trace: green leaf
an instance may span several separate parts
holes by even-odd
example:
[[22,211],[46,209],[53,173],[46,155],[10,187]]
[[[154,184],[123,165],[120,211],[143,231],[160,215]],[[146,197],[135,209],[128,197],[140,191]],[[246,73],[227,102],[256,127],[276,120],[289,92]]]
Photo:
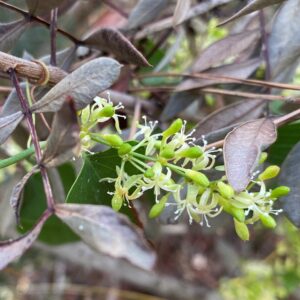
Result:
[[[21,210],[21,223],[23,228],[19,230],[24,233],[33,228],[39,218],[46,209],[46,199],[41,176],[39,173],[32,176],[29,180],[24,189],[23,204]],[[38,240],[42,241],[49,244],[60,244],[79,240],[79,238],[60,220],[55,216],[51,216],[46,222],[39,236]],[[58,168],[64,187],[66,193],[68,192],[76,177],[73,167],[69,164],[64,164]]]
[[273,164],[280,165],[281,165],[287,155],[296,143],[300,141],[300,124],[298,121],[297,123],[289,124],[278,129],[278,136],[277,140],[270,148],[269,156],[268,157],[268,161]]
[[[91,204],[111,206],[111,202],[112,196],[106,193],[109,191],[114,192],[114,183],[102,182],[98,181],[104,178],[114,178],[117,176],[116,171],[116,166],[121,166],[121,160],[116,149],[111,149],[107,151],[85,156],[83,166],[67,197],[66,203]],[[133,220],[134,220],[132,212],[128,206],[123,206],[119,212],[128,216]],[[136,169],[128,163],[124,166],[126,171],[129,175],[137,174]]]

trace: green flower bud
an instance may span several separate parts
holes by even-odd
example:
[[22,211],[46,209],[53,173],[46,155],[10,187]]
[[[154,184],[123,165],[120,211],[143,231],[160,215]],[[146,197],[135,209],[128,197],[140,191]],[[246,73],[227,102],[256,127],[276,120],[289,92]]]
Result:
[[111,203],[113,210],[118,211],[120,210],[123,204],[123,199],[119,194],[115,194],[112,199]]
[[263,164],[266,160],[268,156],[269,155],[265,152],[262,152],[259,159],[259,164]]
[[105,117],[109,117],[109,118],[113,116],[115,113],[115,108],[113,106],[109,105],[110,106],[107,106],[102,109],[101,110],[97,115],[98,118]]
[[178,153],[179,157],[194,159],[201,157],[203,155],[203,151],[200,147],[194,146],[195,147],[191,147],[187,149],[185,149],[183,150]]
[[244,241],[248,241],[250,236],[248,228],[246,224],[242,222],[240,222],[235,219],[234,218],[234,222],[235,230],[240,239],[242,239]]
[[173,150],[169,147],[164,148],[160,153],[160,156],[167,159],[171,159],[174,158],[175,154],[174,150]]
[[155,175],[155,174],[152,168],[148,168],[145,172],[144,175],[146,178],[150,178],[150,179],[154,177]]
[[259,175],[259,179],[263,181],[266,180],[271,179],[275,177],[279,174],[280,170],[279,166],[273,165],[268,167],[264,170],[264,172]]
[[285,196],[290,192],[290,188],[286,186],[280,186],[278,187],[273,190],[272,190],[271,194],[271,198],[277,198]]
[[132,148],[132,146],[128,143],[123,143],[118,150],[118,152],[119,156],[123,156],[131,152]]
[[90,115],[90,107],[88,106],[82,110],[81,111],[81,116],[80,114],[81,119],[81,123],[84,124],[85,124],[89,121]]
[[243,209],[237,208],[232,205],[231,205],[229,201],[225,199],[221,196],[217,194],[213,195],[217,198],[219,205],[223,207],[223,210],[232,216],[238,221],[240,222],[244,222],[245,220],[245,213]]
[[159,203],[154,204],[151,209],[148,216],[150,217],[148,218],[155,218],[159,216],[163,211],[165,207],[165,205],[168,199],[169,195],[169,193],[162,197],[162,198]]
[[208,187],[210,183],[206,175],[200,172],[199,172],[192,170],[186,170],[185,173],[187,177],[196,183],[203,186]]
[[162,134],[164,139],[168,138],[169,136],[173,135],[179,131],[181,130],[179,129],[181,129],[183,125],[183,121],[179,118],[172,122],[172,123]]
[[228,199],[232,198],[234,196],[234,192],[233,188],[229,185],[224,183],[225,182],[220,181],[217,183],[218,189],[219,191],[222,196]]
[[259,216],[261,221],[264,226],[264,227],[272,229],[276,227],[277,224],[276,223],[275,219],[271,216],[267,214],[268,215],[260,214],[260,216]]
[[102,137],[111,147],[118,148],[124,143],[122,139],[119,135],[113,134],[104,134],[106,135],[102,135]]
[[154,146],[156,150],[160,150],[161,146],[161,141],[156,141]]

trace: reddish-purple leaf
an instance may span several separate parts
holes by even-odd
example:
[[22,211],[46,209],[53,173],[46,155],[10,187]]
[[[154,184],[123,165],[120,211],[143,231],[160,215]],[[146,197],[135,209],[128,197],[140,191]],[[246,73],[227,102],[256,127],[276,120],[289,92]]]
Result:
[[0,242],[0,270],[4,269],[8,264],[16,259],[22,255],[34,242],[37,238],[45,222],[49,217],[50,213],[47,212],[43,214],[43,215],[35,226],[31,231],[17,239]]
[[236,128],[226,136],[224,144],[224,158],[226,174],[228,181],[237,192],[240,192],[246,188],[250,181],[253,172],[257,164],[261,151],[276,141],[277,135],[276,127],[272,120],[268,119],[261,119],[247,122]]
[[55,114],[52,125],[52,129],[48,139],[46,148],[43,157],[42,161],[46,166],[51,167],[57,166],[69,160],[73,157],[78,155],[80,150],[80,140],[79,136],[80,128],[78,122],[77,115],[72,101],[66,101],[60,111]]
[[153,251],[149,246],[140,229],[130,222],[130,220],[125,216],[116,212],[107,206],[93,205],[67,204],[57,204],[55,210],[56,215],[64,222],[90,246],[94,249],[102,253],[119,258],[124,258],[128,260],[133,264],[145,269],[152,269],[155,262],[155,255]]
[[150,66],[146,59],[124,35],[119,31],[115,29],[111,28],[100,28],[100,29],[90,34],[83,39],[85,45],[113,54],[118,60],[123,61],[141,66]]
[[17,111],[16,113],[4,117],[0,117],[0,145],[4,143],[22,120],[24,116],[22,112],[21,111]]

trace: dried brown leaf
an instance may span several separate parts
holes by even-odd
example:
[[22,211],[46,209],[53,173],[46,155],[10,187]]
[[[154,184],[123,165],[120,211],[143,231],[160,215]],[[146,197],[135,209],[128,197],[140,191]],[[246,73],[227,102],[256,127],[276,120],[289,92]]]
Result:
[[103,51],[113,54],[118,60],[123,61],[141,66],[150,66],[146,59],[124,35],[119,31],[115,29],[111,28],[102,28],[92,33],[83,39],[86,46],[90,46]]
[[52,9],[59,7],[66,0],[26,0],[27,5],[30,13],[33,14],[40,15],[48,13],[50,13]]
[[24,116],[22,112],[20,111],[16,112],[16,113],[3,117],[0,118],[0,145],[4,143],[15,129],[22,120]]
[[276,141],[277,135],[276,127],[272,120],[264,118],[266,119],[261,119],[247,122],[236,128],[227,135],[224,142],[224,158],[226,174],[228,181],[237,192],[240,192],[246,188],[251,179],[252,173],[254,170],[262,150]]
[[144,238],[141,230],[131,223],[128,218],[121,214],[117,213],[107,206],[93,205],[67,204],[58,204],[55,209],[56,215],[64,222],[90,246],[95,250],[114,257],[123,258],[127,259],[133,264],[145,269],[152,269],[155,261],[155,255]]

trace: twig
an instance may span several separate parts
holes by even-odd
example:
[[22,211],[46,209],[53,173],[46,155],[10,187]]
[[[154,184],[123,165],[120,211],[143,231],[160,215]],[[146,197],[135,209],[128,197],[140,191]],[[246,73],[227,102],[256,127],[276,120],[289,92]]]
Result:
[[[24,77],[30,80],[38,80],[43,77],[44,71],[43,67],[39,64],[35,62],[25,60],[5,53],[0,51],[0,71],[6,73],[11,67],[16,72],[18,76]],[[68,74],[59,68],[51,66],[48,66],[49,76],[49,83],[54,84],[58,83],[61,80]]]
[[122,16],[127,19],[128,18],[128,14],[124,11],[118,6],[113,3],[109,0],[102,0],[104,4],[105,4],[110,7],[117,12]]
[[[189,78],[198,79],[217,80],[223,83],[235,83],[249,85],[266,87],[282,89],[291,90],[300,90],[300,86],[291,84],[279,83],[270,81],[251,79],[242,79],[235,77],[225,76],[217,74],[203,73],[186,73],[164,72],[157,72],[155,73],[150,73],[140,74],[135,77],[139,79],[151,77],[184,77]],[[182,90],[177,89],[178,92]]]
[[53,196],[52,190],[46,169],[41,163],[42,157],[42,153],[37,134],[34,124],[31,112],[27,101],[20,86],[18,78],[16,73],[14,69],[12,67],[7,71],[16,90],[20,103],[22,109],[26,119],[28,125],[32,140],[35,150],[36,161],[40,169],[47,201],[47,205],[49,210],[53,210],[55,204]]
[[[286,124],[296,120],[299,119],[300,115],[300,109],[298,109],[296,110],[283,116],[275,118],[273,121],[277,128],[282,126]],[[223,139],[218,141],[217,141],[207,145],[206,148],[207,149],[215,148],[219,148],[223,146],[225,139]]]
[[58,9],[56,8],[51,10],[51,15],[50,34],[50,38],[51,50],[50,65],[55,66],[57,65],[56,56],[56,37],[57,25],[57,21]]
[[136,101],[134,112],[133,118],[132,120],[132,124],[129,136],[129,140],[131,140],[135,134],[137,129],[137,124],[139,121],[141,113],[141,103],[138,101]]
[[[23,15],[23,16],[31,21],[35,21],[49,28],[51,27],[51,24],[45,20],[37,16],[32,15],[28,12],[13,5],[7,3],[1,0],[0,1],[0,5]],[[66,37],[77,45],[81,45],[82,43],[82,41],[81,41],[69,33],[64,31],[64,30],[57,28],[57,32],[58,32],[64,36]]]

